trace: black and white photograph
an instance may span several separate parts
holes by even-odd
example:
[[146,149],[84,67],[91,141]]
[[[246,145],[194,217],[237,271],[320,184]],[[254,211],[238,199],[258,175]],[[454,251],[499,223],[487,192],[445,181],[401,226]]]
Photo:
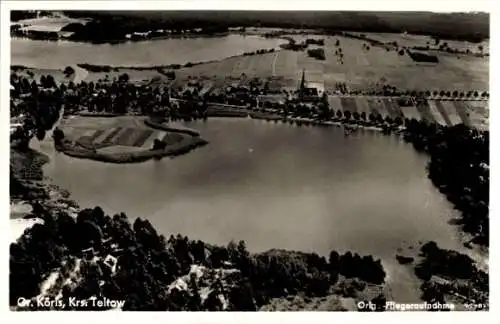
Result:
[[43,1],[22,8],[2,3],[2,14],[10,17],[10,22],[2,20],[3,32],[2,67],[9,75],[2,84],[2,108],[10,107],[9,169],[9,226],[8,299],[10,312],[56,311],[277,312],[490,312],[490,184],[490,12],[477,10],[447,11],[335,10],[335,6],[314,10],[286,10],[286,0],[272,9],[179,8],[163,5],[126,9],[127,2],[102,9],[94,2],[73,7],[44,8]]

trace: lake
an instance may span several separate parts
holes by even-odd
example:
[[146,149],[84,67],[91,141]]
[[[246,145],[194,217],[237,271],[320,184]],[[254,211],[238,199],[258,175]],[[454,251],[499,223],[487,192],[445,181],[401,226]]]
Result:
[[218,244],[226,244],[231,240],[245,240],[250,251],[262,251],[273,248],[313,251],[326,255],[333,249],[340,251],[348,250],[381,258],[390,276],[390,285],[394,298],[401,301],[419,301],[418,282],[408,269],[398,265],[394,257],[398,248],[433,240],[443,247],[463,251],[456,227],[448,223],[457,213],[428,179],[425,168],[427,159],[397,137],[390,137],[366,130],[346,138],[341,128],[299,127],[286,124],[247,119],[214,118],[204,122],[191,122],[184,125],[198,130],[211,143],[184,156],[139,164],[117,165],[71,158],[60,153],[55,153],[50,139],[39,144],[34,138],[32,145],[50,156],[52,161],[44,167],[45,174],[56,184],[70,191],[74,199],[83,207],[100,206],[109,213],[125,212],[131,218],[141,217],[149,220],[164,235],[181,233],[192,238]]
[[147,66],[177,64],[184,64],[188,62],[198,62],[216,60],[261,49],[279,48],[279,44],[287,41],[276,39],[268,39],[257,36],[245,36],[233,34],[223,37],[191,38],[177,38],[136,42],[129,42],[115,45],[82,43],[63,41],[54,42],[48,41],[39,41],[17,38],[11,38],[11,64],[48,69],[59,69],[80,63],[86,63],[98,65],[123,66]]

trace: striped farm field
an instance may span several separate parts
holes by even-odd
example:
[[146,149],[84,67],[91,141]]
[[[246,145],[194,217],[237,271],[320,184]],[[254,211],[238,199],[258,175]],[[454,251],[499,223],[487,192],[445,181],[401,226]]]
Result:
[[105,130],[99,129],[97,130],[88,138],[90,142],[93,142],[94,141],[105,132]]
[[102,143],[104,143],[106,138],[111,134],[112,134],[115,129],[113,128],[107,128],[109,129],[104,129],[101,134],[100,134],[96,137],[94,137],[93,142]]
[[380,115],[384,118],[385,118],[390,115],[386,108],[381,99],[375,98],[370,98],[369,97],[368,102],[370,109],[370,113],[377,114],[375,115]]
[[133,134],[134,130],[133,128],[124,128],[112,139],[112,143],[115,145],[128,146],[127,144],[128,142],[128,138]]
[[339,100],[341,100],[343,111],[349,111],[352,113],[357,112],[357,110],[356,99],[352,97],[343,97]]
[[364,112],[367,116],[370,114],[370,107],[366,98],[367,97],[356,97],[356,104],[358,113],[360,113],[360,114]]
[[141,149],[149,150],[153,145],[155,138],[170,144],[181,141],[184,135],[177,133],[172,133],[153,129],[146,126],[141,118],[125,116],[121,117],[110,118],[90,117],[77,117],[68,121],[64,124],[63,131],[68,139],[75,141],[86,148],[100,150],[107,147],[121,147],[121,149],[128,147],[132,150]]
[[437,109],[444,120],[445,121],[445,125],[449,126],[453,126],[454,125],[442,103],[437,101],[432,100],[428,100],[429,105],[430,107],[434,107]]
[[403,106],[405,107],[400,107],[402,113],[404,117],[404,118],[413,119],[420,121],[422,120],[422,116],[421,115],[415,106]]
[[111,128],[107,130],[94,130],[92,136],[82,136],[77,140],[84,141],[100,147],[114,146],[131,147],[137,147],[150,148],[152,145],[155,139],[172,141],[172,136],[177,139],[174,135],[179,135],[177,134],[170,134],[166,132],[145,128],[122,128],[119,127],[115,128]]
[[138,147],[144,146],[143,145],[149,137],[153,135],[154,131],[155,130],[145,130],[137,137],[133,143],[133,146]]
[[387,111],[389,112],[391,118],[402,117],[403,117],[403,115],[400,109],[399,104],[393,99],[389,98],[385,98],[382,100],[385,106]]
[[462,121],[465,125],[470,126],[471,126],[471,124],[468,115],[468,111],[467,113],[468,108],[463,101],[453,101],[453,103],[456,108],[456,110]]
[[340,97],[336,96],[328,96],[328,100],[329,106],[330,109],[341,110],[343,109],[341,99],[340,101]]
[[103,138],[102,137],[102,142],[105,143],[111,142],[111,141],[122,129],[121,127],[117,127],[115,128],[110,128],[111,131]]
[[449,124],[441,112],[436,105],[434,101],[429,101],[431,100],[427,101],[429,108],[429,109],[435,120],[439,125],[442,125],[445,126]]
[[154,140],[158,138],[158,131],[154,131],[144,142],[142,145],[144,147],[151,147],[153,146]]
[[454,125],[462,123],[462,121],[459,115],[453,102],[444,100],[438,100],[434,101],[439,110],[442,110],[447,115],[451,125]]
[[416,108],[421,115],[423,120],[425,120],[430,123],[436,123],[436,121],[429,108],[427,103],[422,103],[424,104],[417,104]]

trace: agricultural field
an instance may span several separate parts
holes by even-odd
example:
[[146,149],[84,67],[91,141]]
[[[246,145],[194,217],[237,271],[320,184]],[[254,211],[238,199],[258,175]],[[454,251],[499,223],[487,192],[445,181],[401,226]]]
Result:
[[[325,74],[325,86],[330,89],[337,82],[345,82],[353,89],[366,89],[378,84],[390,84],[398,88],[411,90],[460,89],[467,90],[488,89],[488,73],[489,63],[488,58],[481,58],[469,56],[463,56],[459,59],[456,55],[446,54],[439,54],[440,64],[418,64],[406,55],[401,56],[394,50],[388,50],[378,47],[372,47],[368,50],[363,50],[362,46],[364,42],[353,39],[337,37],[326,39],[325,44],[326,49]],[[343,55],[343,64],[339,62],[334,54],[336,49],[334,38],[339,40]]]
[[461,123],[480,129],[488,129],[488,101],[428,100],[426,104],[417,106],[401,106],[394,100],[390,98],[361,96],[342,97],[338,96],[329,96],[329,105],[331,109],[344,111],[357,112],[360,114],[363,112],[367,115],[371,113],[376,115],[380,114],[383,118],[389,117],[394,119],[396,117],[420,120],[427,120],[432,123],[450,126]]
[[96,117],[75,117],[66,121],[63,126],[63,131],[67,139],[71,140],[87,148],[96,149],[99,153],[114,152],[135,152],[139,150],[148,150],[152,148],[155,139],[171,144],[178,142],[184,137],[177,133],[171,133],[152,129],[145,126],[139,118],[129,117],[102,118]]
[[[362,48],[366,42],[349,38],[324,36],[326,60],[321,61],[308,57],[306,52],[297,52],[282,50],[276,53],[269,53],[261,55],[234,57],[215,62],[188,68],[181,69],[177,75],[207,76],[218,78],[225,76],[239,77],[244,73],[248,76],[265,78],[270,76],[283,77],[283,86],[296,85],[300,80],[302,68],[306,70],[306,80],[315,84],[323,84],[327,90],[334,89],[336,83],[345,81],[351,89],[364,90],[382,84],[390,84],[401,89],[414,90],[458,90],[462,91],[477,90],[487,90],[489,77],[489,57],[482,58],[469,55],[460,55],[444,53],[437,53],[440,63],[436,64],[415,63],[407,54],[402,56],[393,50],[388,51],[379,47],[372,47],[368,50]],[[343,59],[339,60],[335,53],[338,48],[342,50]],[[337,40],[341,41],[339,47],[335,45]],[[396,38],[401,39],[401,35],[394,34]],[[419,39],[424,36],[410,36]],[[296,35],[304,38],[309,36]]]

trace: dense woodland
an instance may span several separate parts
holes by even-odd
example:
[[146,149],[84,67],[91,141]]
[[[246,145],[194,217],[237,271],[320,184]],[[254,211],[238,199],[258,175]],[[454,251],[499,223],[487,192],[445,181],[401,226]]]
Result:
[[423,122],[409,121],[406,126],[406,130],[404,136],[406,140],[412,143],[415,149],[428,153],[430,157],[428,165],[428,176],[436,187],[454,204],[456,209],[461,211],[461,218],[460,223],[464,231],[473,235],[473,243],[489,246],[489,131],[481,131],[469,128],[462,124],[446,128]]
[[[210,26],[216,32],[232,27],[263,27],[321,29],[331,32],[346,31],[364,31],[394,33],[409,32],[407,33],[430,35],[446,39],[468,40],[478,42],[489,37],[489,15],[485,13],[470,14],[454,13],[447,14],[439,13],[413,12],[409,13],[401,12],[352,12],[333,11],[311,12],[304,11],[284,12],[244,11],[196,11],[184,12],[180,11],[158,12],[93,11],[72,11],[64,13],[73,17],[91,17],[98,22],[95,28],[90,25],[89,30],[99,30],[106,31],[109,35],[89,34],[99,39],[110,39],[117,35],[123,34],[120,29],[125,31],[132,30],[138,32],[159,29],[188,29],[203,28]],[[106,27],[113,24],[111,29],[103,29],[99,24]]]
[[[39,206],[31,216],[42,218],[45,223],[35,225],[25,233],[17,243],[13,243],[10,248],[10,302],[14,305],[18,297],[35,298],[40,292],[40,284],[50,272],[58,269],[67,276],[71,274],[77,261],[81,259],[78,281],[69,284],[60,279],[52,290],[54,295],[61,291],[64,297],[88,298],[92,296],[105,296],[112,299],[126,300],[125,310],[222,310],[221,302],[216,296],[222,293],[229,302],[229,310],[254,310],[267,303],[273,298],[302,294],[309,296],[324,296],[330,293],[330,287],[338,281],[340,275],[349,278],[356,277],[373,284],[384,284],[385,273],[379,260],[349,252],[342,254],[332,251],[327,259],[314,253],[289,252],[277,250],[256,254],[248,253],[243,240],[236,244],[232,241],[226,246],[214,246],[179,235],[166,239],[163,235],[159,235],[150,223],[139,218],[132,223],[124,213],[112,217],[105,215],[100,207],[80,211],[76,220],[63,212],[54,213]],[[203,266],[207,269],[225,268],[237,273],[225,283],[215,280],[210,284],[210,294],[202,301],[195,279],[191,279],[187,289],[168,289],[172,282],[189,273],[192,264]],[[118,259],[115,272],[102,262],[109,253]]]
[[36,81],[29,82],[27,78],[19,77],[15,74],[11,74],[11,82],[12,88],[10,92],[11,96],[10,103],[11,101],[10,109],[12,118],[24,114],[23,127],[19,127],[11,136],[11,140],[19,140],[21,147],[27,148],[29,140],[32,136],[36,135],[38,139],[42,140],[45,136],[46,131],[50,130],[59,117],[60,112],[63,104],[64,90],[57,86],[52,76],[43,76],[38,85]]
[[[478,269],[471,258],[467,255],[456,252],[439,248],[435,242],[431,241],[424,244],[421,248],[422,261],[415,268],[415,273],[417,277],[424,281],[421,288],[423,294],[422,299],[430,303],[444,303],[445,299],[445,294],[453,294],[454,292],[471,300],[475,300],[476,304],[487,304],[489,293],[489,277],[487,273]],[[445,279],[440,282],[431,279],[434,275]]]
[[[166,11],[162,12],[142,11],[138,12],[116,11],[64,11],[66,15],[76,18],[91,18],[93,21],[85,25],[81,24],[72,24],[64,30],[75,32],[70,38],[76,41],[87,41],[97,43],[125,41],[127,34],[160,30],[172,30],[174,34],[180,34],[185,30],[202,35],[209,35],[228,32],[228,28],[247,27],[293,28],[318,29],[328,33],[336,33],[340,31],[395,33],[407,32],[413,34],[429,35],[443,39],[466,40],[473,42],[479,42],[489,37],[489,15],[485,13],[465,13],[391,12],[352,12],[333,11],[311,12],[304,11],[282,12],[250,11]],[[37,17],[35,11],[11,11],[11,21],[18,21]],[[42,15],[50,15],[50,12],[42,12]],[[155,37],[154,33],[149,36]]]

